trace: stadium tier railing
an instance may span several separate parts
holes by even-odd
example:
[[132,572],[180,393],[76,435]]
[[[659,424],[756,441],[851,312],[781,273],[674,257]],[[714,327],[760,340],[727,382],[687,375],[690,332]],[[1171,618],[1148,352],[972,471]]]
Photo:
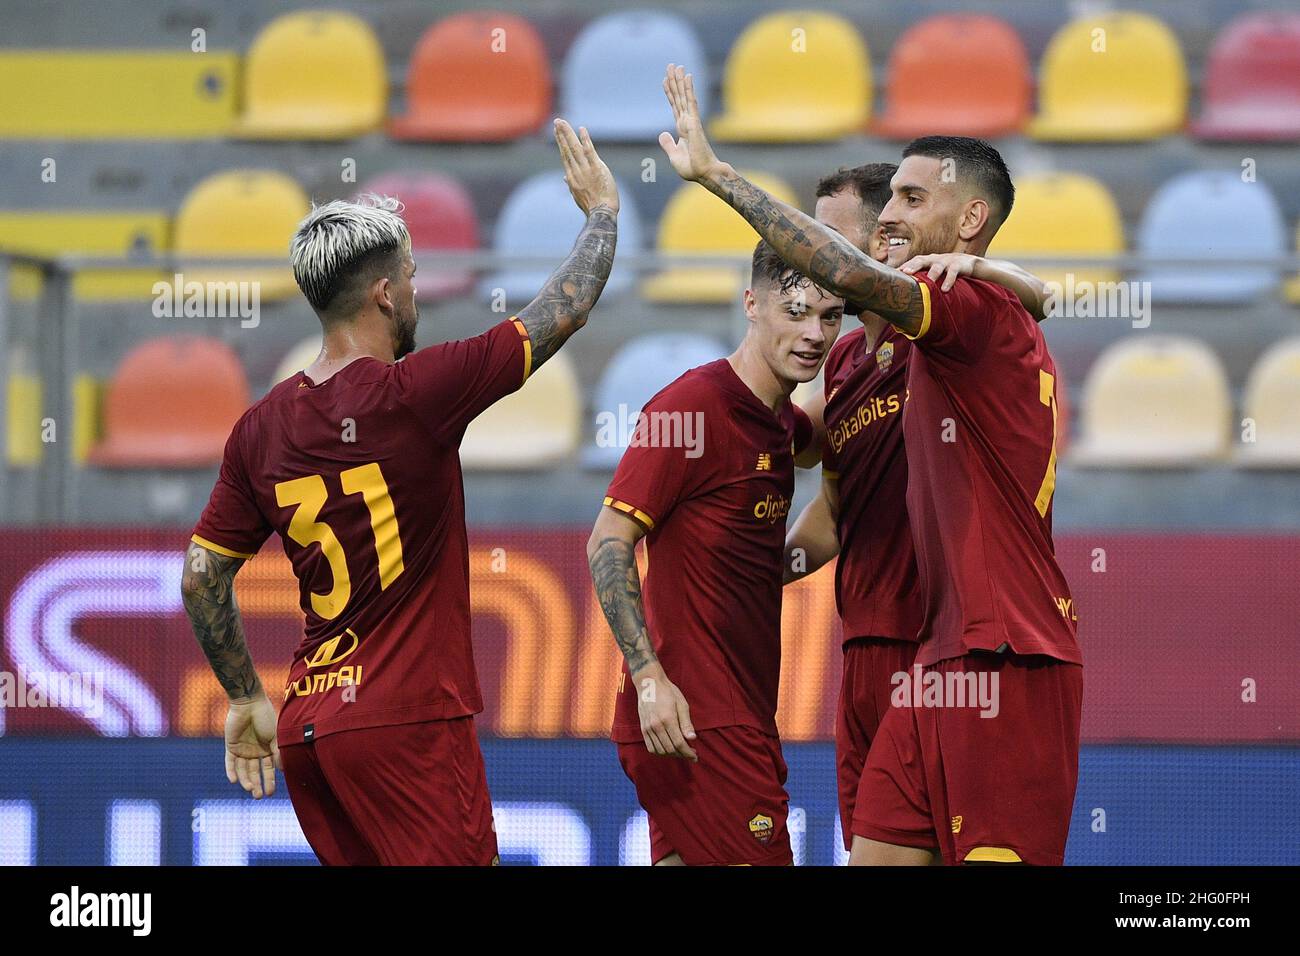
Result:
[[[263,275],[269,268],[286,269],[284,260],[155,256],[122,258],[79,256],[39,257],[0,249],[0,344],[5,359],[0,362],[0,396],[5,396],[6,412],[0,416],[0,450],[8,449],[16,410],[9,407],[14,370],[38,380],[40,421],[52,421],[63,434],[73,434],[74,387],[79,375],[76,346],[86,319],[74,292],[74,279],[81,270],[122,268],[156,270],[160,281],[170,282],[189,271],[210,281],[223,275],[236,282],[241,270]],[[9,454],[0,455],[0,472],[6,491],[0,495],[0,524],[58,525],[76,521],[74,471],[81,467],[74,440],[57,440],[41,449],[36,462],[15,468]],[[1283,284],[1300,273],[1300,254],[1264,258],[1187,258],[1145,257],[1128,254],[1108,257],[1016,256],[1016,261],[1030,269],[1048,266],[1087,269],[1110,267],[1125,281],[1140,281],[1143,273],[1155,268],[1192,270],[1245,268],[1266,269],[1277,274],[1277,283],[1265,297],[1276,296],[1281,310],[1290,311],[1282,295]],[[513,269],[548,270],[556,265],[555,255],[500,255],[489,250],[415,253],[422,278],[432,271],[471,272],[484,276]],[[734,269],[741,289],[748,283],[749,257],[725,255],[670,255],[649,251],[619,257],[619,266],[641,278],[681,266]],[[31,304],[25,334],[16,334],[11,280],[16,267],[38,271],[41,278],[39,298]],[[739,295],[729,307],[705,306],[726,315],[726,337],[736,342],[746,327]],[[460,299],[490,305],[477,290]],[[628,339],[647,329],[631,325],[624,330]],[[159,324],[158,335],[179,330]],[[152,299],[143,299],[141,309],[150,309]],[[670,314],[676,306],[655,306]],[[509,303],[512,311],[524,303]],[[27,475],[26,483],[13,480]]]

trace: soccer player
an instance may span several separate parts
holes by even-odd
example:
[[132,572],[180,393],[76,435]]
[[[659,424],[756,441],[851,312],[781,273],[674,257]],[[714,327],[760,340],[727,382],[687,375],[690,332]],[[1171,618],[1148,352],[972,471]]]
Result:
[[[879,219],[889,242],[888,265],[881,265],[835,232],[757,188],[715,157],[703,131],[689,76],[670,64],[664,84],[680,138],[664,132],[659,139],[678,175],[700,183],[741,213],[786,261],[822,286],[881,316],[912,340],[903,428],[908,471],[907,509],[914,539],[922,613],[917,664],[944,692],[937,707],[924,700],[885,713],[869,754],[854,814],[851,862],[885,864],[1012,862],[1061,864],[1077,778],[1082,671],[1073,601],[1054,555],[1050,524],[1056,460],[1056,380],[1054,364],[1037,323],[1012,293],[991,283],[962,275],[947,291],[926,273],[909,274],[896,268],[917,254],[983,253],[1011,209],[1015,191],[1001,157],[988,143],[963,137],[925,137],[908,144]],[[958,696],[976,685],[997,688],[995,710],[958,705]]]
[[[194,530],[183,573],[183,601],[197,637],[230,701],[225,731],[227,776],[257,798],[275,791],[274,766],[281,765],[300,825],[323,864],[491,864],[497,856],[490,798],[472,716],[483,708],[469,638],[468,551],[458,448],[468,423],[495,401],[515,391],[585,323],[608,278],[615,250],[619,199],[614,181],[586,134],[557,119],[555,133],[570,191],[587,218],[570,255],[523,310],[480,336],[414,351],[417,316],[409,235],[395,200],[339,201],[316,208],[300,223],[289,250],[296,280],[323,324],[323,351],[307,369],[275,387],[235,424],[210,501]],[[299,580],[306,630],[292,662],[279,720],[249,656],[233,588],[234,576],[275,530]]]
[[[803,406],[823,440],[809,450],[821,453],[822,485],[794,522],[787,536],[786,582],[798,580],[837,556],[835,588],[843,635],[843,669],[836,716],[837,787],[845,849],[851,849],[853,815],[866,758],[901,674],[906,676],[915,659],[922,608],[906,506],[907,468],[903,445],[902,413],[906,400],[906,371],[910,346],[908,339],[879,315],[848,302],[846,314],[858,313],[862,326],[840,336],[826,358],[823,393]],[[889,245],[878,216],[890,199],[890,180],[898,168],[894,164],[878,163],[839,170],[818,182],[814,216],[878,262],[886,261]],[[1031,314],[1041,315],[1047,295],[1043,282],[1014,264],[962,254],[914,257],[904,267],[905,272],[925,268],[949,288],[962,273],[1002,284],[1016,293]]]
[[[794,489],[794,454],[812,438],[808,420],[788,398],[798,383],[815,378],[839,330],[844,301],[816,287],[784,263],[768,245],[760,242],[753,255],[751,286],[743,295],[748,331],[734,354],[685,373],[647,402],[610,486],[587,547],[597,597],[624,657],[611,736],[649,818],[652,862],[661,865],[787,865],[793,862],[787,827],[786,773],[775,722],[780,665],[782,565],[786,519]],[[643,595],[634,549],[644,536],[649,564]]]

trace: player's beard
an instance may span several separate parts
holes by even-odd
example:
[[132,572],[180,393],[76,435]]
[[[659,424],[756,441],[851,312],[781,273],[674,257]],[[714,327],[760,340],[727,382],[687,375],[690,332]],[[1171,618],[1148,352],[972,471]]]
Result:
[[924,229],[910,224],[907,229],[908,246],[902,253],[891,249],[886,263],[896,268],[911,258],[922,255],[951,253],[959,250],[959,234],[955,223],[945,220]]
[[395,324],[394,359],[399,360],[416,350],[415,332],[418,319],[418,312],[413,305],[410,316],[403,315],[400,311],[396,317]]

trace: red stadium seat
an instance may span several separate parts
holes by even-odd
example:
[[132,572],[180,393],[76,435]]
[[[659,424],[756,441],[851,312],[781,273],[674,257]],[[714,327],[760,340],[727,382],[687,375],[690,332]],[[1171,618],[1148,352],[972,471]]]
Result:
[[551,111],[552,83],[548,54],[539,35],[527,20],[510,14],[495,12],[470,12],[449,17],[433,25],[419,40],[409,64],[407,78],[407,114],[390,120],[389,133],[399,139],[453,142],[505,141],[537,132]]
[[473,273],[467,270],[450,271],[437,268],[437,252],[450,250],[473,251],[480,247],[478,220],[469,194],[459,182],[440,173],[392,172],[370,181],[362,191],[397,197],[405,206],[402,214],[411,235],[413,255],[419,270],[416,277],[417,298],[422,301],[430,301],[466,293],[473,284]]
[[1015,134],[1023,128],[1030,114],[1032,75],[1026,51],[1014,28],[993,16],[946,14],[929,18],[908,29],[898,40],[891,53],[886,84],[886,109],[871,130],[877,135],[904,140],[931,133],[989,138]]
[[1217,37],[1209,55],[1203,90],[1204,107],[1200,119],[1192,125],[1194,134],[1201,139],[1243,141],[1300,140],[1300,14],[1273,12],[1246,15],[1233,21]]
[[90,463],[107,468],[206,467],[220,463],[225,443],[234,424],[249,404],[249,388],[242,365],[233,350],[221,341],[187,334],[149,340],[130,350],[108,387],[103,409],[105,438],[89,454]]

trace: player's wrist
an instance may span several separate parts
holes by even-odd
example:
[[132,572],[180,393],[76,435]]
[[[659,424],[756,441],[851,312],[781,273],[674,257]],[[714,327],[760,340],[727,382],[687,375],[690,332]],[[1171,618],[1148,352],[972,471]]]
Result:
[[707,165],[696,181],[703,185],[719,185],[737,176],[735,169],[728,163],[716,159],[711,163]]
[[633,682],[639,685],[642,680],[666,680],[666,675],[661,664],[656,658],[641,665],[635,670],[629,672]]
[[251,694],[244,696],[229,698],[229,705],[233,707],[244,707],[259,703],[266,701],[268,697],[263,686],[259,682],[256,688]]

